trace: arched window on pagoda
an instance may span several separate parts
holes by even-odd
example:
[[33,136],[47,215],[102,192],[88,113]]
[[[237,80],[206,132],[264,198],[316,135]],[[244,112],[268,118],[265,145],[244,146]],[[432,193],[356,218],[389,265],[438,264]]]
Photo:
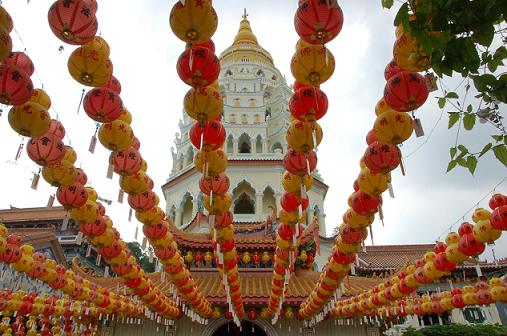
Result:
[[233,144],[233,139],[232,135],[229,135],[227,142],[227,146],[226,149],[228,154],[232,154],[233,152],[234,142]]
[[258,135],[256,139],[256,153],[262,153],[262,140],[261,135]]
[[281,143],[278,142],[276,143],[272,146],[272,152],[275,153],[282,153],[283,155],[283,148],[281,144]]
[[249,196],[247,193],[242,193],[238,198],[235,203],[234,206],[234,214],[254,214],[255,212],[255,206],[254,202]]
[[250,153],[251,153],[251,144],[250,137],[246,134],[245,133],[241,135],[238,142],[238,152],[243,154]]

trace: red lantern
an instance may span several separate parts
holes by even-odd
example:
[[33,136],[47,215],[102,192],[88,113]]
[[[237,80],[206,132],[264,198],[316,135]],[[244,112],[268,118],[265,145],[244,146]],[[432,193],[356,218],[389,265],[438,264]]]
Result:
[[302,206],[302,211],[305,211],[309,203],[309,202],[308,198],[303,198],[292,193],[291,193],[284,191],[281,198],[280,202],[283,209],[288,212],[292,212],[297,210],[300,205]]
[[292,242],[292,239],[295,232],[290,226],[284,223],[282,223],[279,228],[278,230],[278,234],[283,240]]
[[55,136],[50,134],[47,134],[40,137],[30,139],[30,140],[27,146],[27,152],[30,159],[38,164],[43,166],[59,162],[63,158],[65,154],[65,147],[62,141]]
[[[294,86],[294,91],[296,91],[302,88],[313,87],[311,86],[305,85],[296,80],[295,79]],[[320,88],[320,84],[313,86],[314,87]]]
[[402,71],[391,77],[387,83],[384,90],[384,98],[387,104],[393,109],[399,112],[408,112],[416,109],[423,105],[427,98],[429,93],[424,77],[418,73]]
[[350,196],[351,206],[354,211],[359,214],[369,214],[378,212],[379,207],[382,203],[382,198],[367,194],[360,190],[355,192]]
[[464,235],[473,233],[473,227],[470,223],[466,222],[465,222],[461,224],[458,231],[459,236],[463,236]]
[[458,248],[459,252],[460,252],[467,256],[476,256],[483,253],[485,249],[485,244],[481,242],[477,241],[472,233],[471,233],[461,236],[459,241]]
[[21,259],[22,255],[19,245],[8,243],[4,252],[0,255],[0,259],[6,263],[9,264],[18,262]]
[[7,105],[21,105],[28,101],[31,97],[33,92],[33,84],[28,74],[14,66],[3,64],[0,67],[0,103]]
[[397,146],[376,141],[369,145],[365,152],[364,157],[364,161],[365,165],[369,168],[371,172],[376,173],[381,173],[385,174],[395,169],[400,163],[401,154]]
[[106,123],[116,120],[121,114],[123,110],[123,104],[119,95],[112,90],[104,87],[91,89],[85,96],[83,102],[83,107],[88,116],[92,119],[99,122]]
[[131,194],[128,197],[128,202],[131,208],[137,211],[145,211],[149,210],[155,206],[156,202],[156,195],[153,191],[149,190],[137,195]]
[[493,212],[490,218],[491,224],[494,229],[501,230],[507,230],[507,205],[503,205],[498,207],[493,211]]
[[376,134],[374,130],[372,129],[367,133],[366,140],[367,145],[370,145],[378,140]]
[[449,272],[453,271],[456,267],[456,264],[453,263],[447,260],[447,258],[445,252],[443,253],[438,253],[435,258],[433,262],[434,263],[435,269],[441,272]]
[[286,170],[295,175],[302,176],[312,172],[316,168],[317,162],[317,157],[315,151],[310,151],[307,153],[293,149],[294,148],[289,148],[284,158],[283,163]]
[[142,159],[140,154],[138,150],[132,147],[131,148],[123,151],[113,152],[112,155],[111,160],[113,164],[114,170],[117,174],[124,176],[128,176],[132,175],[136,173],[141,169]]
[[447,246],[446,244],[442,242],[439,242],[434,246],[433,251],[436,254],[445,253]]
[[211,39],[205,42],[195,44],[189,43],[186,44],[185,48],[187,49],[193,46],[204,47],[209,49],[215,52],[215,45],[214,43]]
[[66,43],[74,45],[82,45],[92,40],[95,36],[98,29],[98,23],[92,8],[88,1],[75,1],[57,0],[50,8],[48,14],[48,19],[50,27],[55,36]]
[[32,75],[34,71],[34,67],[33,63],[29,57],[25,53],[21,52],[12,52],[8,58],[4,61],[4,64],[11,65],[11,66],[16,67],[24,71],[28,76],[32,76]]
[[367,238],[368,232],[366,228],[352,229],[349,225],[345,224],[342,224],[339,229],[340,235],[341,239],[342,237],[342,242],[346,244],[358,244],[360,243]]
[[121,253],[122,252],[122,248],[119,242],[120,241],[114,241],[111,245],[100,248],[99,251],[102,256],[106,258],[114,258],[118,257]]
[[221,228],[231,225],[233,220],[233,216],[232,212],[228,211],[220,215],[215,215],[215,227],[217,228]]
[[117,94],[119,95],[121,92],[121,84],[118,79],[114,76],[111,76],[111,77],[107,84],[103,86],[102,87],[102,88],[106,88],[111,90]]
[[192,87],[198,88],[210,85],[217,80],[220,70],[220,62],[219,60],[212,50],[205,47],[192,46],[184,51],[180,56],[177,62],[177,71],[181,80]]
[[218,121],[211,120],[211,121],[208,120],[203,123],[195,122],[191,129],[189,134],[191,142],[197,149],[201,149],[205,151],[213,151],[221,148],[225,141],[226,135],[225,129],[222,124]]
[[312,122],[319,120],[325,115],[328,109],[328,100],[326,94],[318,88],[312,87],[306,87],[295,91],[290,100],[290,110],[293,117],[301,121]]
[[51,120],[49,129],[46,135],[48,135],[48,134],[56,136],[58,139],[63,140],[63,139],[65,136],[65,129],[60,121],[56,120],[52,119],[54,120]]
[[227,310],[224,314],[224,317],[229,320],[232,320],[233,316],[232,312],[228,311]]
[[102,235],[106,230],[106,222],[103,216],[97,216],[97,217],[94,222],[80,224],[80,230],[84,235],[98,236]]
[[451,304],[456,308],[460,309],[464,307],[465,305],[464,300],[463,302],[462,294],[460,293],[456,293],[458,294],[454,294],[451,299]]
[[501,206],[507,205],[507,196],[500,194],[494,194],[491,198],[489,202],[489,205],[492,210],[494,210]]
[[335,262],[342,265],[349,264],[353,263],[355,260],[355,255],[353,254],[345,254],[341,252],[337,249],[335,249],[332,256]]
[[225,173],[221,173],[221,174],[210,177],[211,176],[205,177],[203,175],[199,181],[199,185],[200,189],[205,195],[210,195],[212,191],[214,195],[222,195],[226,193],[229,189],[230,185],[230,181],[228,177]]
[[392,77],[402,71],[402,70],[393,59],[386,67],[384,72],[384,76],[387,82],[391,77]]
[[132,148],[133,148],[139,151],[140,149],[140,142],[138,138],[134,135],[132,140],[131,147]]
[[165,221],[161,221],[161,222],[155,225],[150,226],[144,225],[143,228],[143,232],[148,239],[154,239],[156,240],[164,238],[166,235],[168,230],[168,226],[166,222]]
[[86,185],[88,179],[86,173],[80,168],[76,168],[76,182],[84,186],[85,185]]
[[77,182],[67,187],[61,186],[57,189],[56,197],[58,201],[65,209],[69,209],[78,208],[82,206],[86,203],[88,196],[87,190],[85,188],[81,183]]
[[335,38],[341,30],[343,25],[343,13],[336,0],[329,1],[311,0],[306,0],[299,3],[299,6],[295,15],[294,23],[296,31],[301,38],[307,42],[313,44],[324,44]]

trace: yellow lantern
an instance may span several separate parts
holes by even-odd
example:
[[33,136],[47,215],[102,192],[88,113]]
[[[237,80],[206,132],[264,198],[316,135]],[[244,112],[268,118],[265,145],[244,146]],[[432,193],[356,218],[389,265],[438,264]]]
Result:
[[358,229],[367,227],[373,223],[374,219],[374,215],[370,214],[363,215],[356,213],[353,209],[349,208],[343,217],[344,221],[352,228],[354,229]]
[[471,286],[472,285],[468,285],[463,287],[463,291],[462,295],[463,301],[465,304],[466,305],[473,305],[477,304],[477,299],[476,301],[475,294],[476,292],[475,287]]
[[99,36],[95,36],[93,39],[82,46],[85,52],[92,53],[97,53],[101,55],[102,57],[109,58],[110,52],[110,48],[108,44],[103,38]]
[[431,65],[428,57],[422,50],[418,45],[416,38],[407,33],[403,33],[396,41],[394,45],[393,52],[394,60],[402,70],[406,71],[415,72],[420,72],[428,69]]
[[336,245],[338,246],[338,250],[343,253],[345,254],[349,254],[358,252],[361,246],[359,243],[353,244],[351,244],[343,243],[341,236],[336,239]]
[[231,198],[229,194],[224,195],[213,195],[211,198],[208,194],[204,196],[204,206],[210,214],[220,215],[230,210],[231,202]]
[[51,101],[49,96],[44,90],[40,89],[34,89],[31,97],[28,101],[34,103],[41,105],[44,109],[48,110],[51,106]]
[[202,150],[196,153],[194,160],[195,166],[198,171],[206,176],[216,176],[224,172],[227,166],[227,155],[222,150],[212,151],[207,152]]
[[221,241],[228,240],[232,239],[234,235],[234,229],[233,225],[230,225],[224,228],[221,228],[217,230],[218,232],[217,239]]
[[13,29],[13,21],[10,15],[4,7],[0,6],[0,27],[1,27],[7,31],[9,34]]
[[247,251],[243,254],[242,259],[243,263],[246,264],[250,263],[251,259],[251,257],[248,251]]
[[113,66],[107,54],[103,53],[101,48],[86,46],[88,47],[83,46],[76,49],[70,56],[68,62],[68,71],[75,80],[83,85],[97,87],[107,84],[113,72]]
[[261,258],[262,262],[266,264],[267,263],[271,260],[271,257],[269,253],[270,252],[264,251]]
[[458,247],[459,239],[460,239],[458,234],[454,232],[450,232],[447,236],[446,238],[446,242],[447,246],[445,251],[447,260],[454,263],[459,264],[465,261],[468,257],[460,252]]
[[140,171],[130,176],[124,176],[120,177],[120,186],[123,191],[129,194],[137,195],[143,193],[148,189],[150,183],[150,179],[144,172]]
[[413,131],[413,127],[412,120],[409,114],[392,111],[388,111],[378,116],[374,124],[374,129],[376,136],[377,134],[378,141],[395,145],[402,143],[412,135]]
[[386,102],[384,98],[383,96],[378,102],[376,105],[375,110],[376,117],[384,113],[389,111],[391,112],[395,112]]
[[[142,159],[141,164],[140,171],[144,172],[145,173],[146,173],[148,168],[148,164],[147,164],[146,160]],[[157,195],[156,197],[158,197]]]
[[72,209],[71,214],[71,216],[75,221],[80,222],[87,223],[91,223],[95,221],[99,215],[99,210],[97,205],[94,201],[88,200],[87,201],[82,207]]
[[55,187],[66,186],[73,184],[76,179],[77,175],[77,171],[75,167],[70,163],[63,160],[57,163],[46,165],[42,170],[42,175],[45,180],[50,184]]
[[171,11],[169,20],[172,31],[182,41],[193,44],[197,44],[205,42],[211,39],[217,28],[218,22],[217,15],[210,1],[192,0],[181,2],[176,2]]
[[120,120],[128,124],[129,125],[131,125],[132,121],[132,116],[130,112],[125,108],[124,108],[122,112],[118,118],[116,119],[119,120]]
[[309,175],[300,176],[292,174],[288,172],[285,172],[282,178],[282,185],[285,191],[296,194],[297,195],[301,195],[301,189],[303,185],[307,191],[311,189],[313,184],[313,177]]
[[297,223],[302,223],[304,219],[305,217],[306,219],[306,212],[302,212],[300,217],[298,211],[289,212],[285,211],[287,210],[281,209],[278,214],[278,216],[280,220],[280,222],[293,226]]
[[12,53],[13,43],[12,45],[12,40],[9,34],[4,28],[0,26],[0,62],[4,62],[10,55]]
[[307,261],[308,257],[307,252],[306,254],[306,250],[302,250],[299,257],[302,262],[305,263]]
[[474,238],[480,242],[485,243],[491,244],[495,241],[501,237],[501,231],[493,228],[489,219],[490,218],[482,220],[477,221],[476,225],[474,225],[473,230],[473,234]]
[[149,209],[150,210],[142,211],[136,210],[135,215],[139,222],[140,222],[146,225],[150,226],[158,224],[164,219],[165,215],[165,214],[162,209],[161,209],[157,206],[155,206]]
[[65,146],[65,152],[64,156],[62,160],[64,160],[74,165],[77,159],[77,154],[74,149],[70,146],[66,145],[68,146]]
[[212,316],[215,319],[219,319],[221,316],[221,312],[219,308],[220,307],[215,306],[213,311]]
[[11,128],[21,135],[31,137],[38,137],[44,135],[49,129],[51,119],[47,111],[39,104],[28,101],[21,105],[14,106],[9,110],[8,120]]
[[323,136],[322,130],[320,126],[317,122],[310,123],[297,120],[293,120],[288,128],[286,132],[286,139],[289,146],[293,148],[306,153],[312,150],[318,146],[322,140]]
[[204,259],[207,264],[211,263],[211,262],[213,259],[212,253],[210,251],[206,251],[205,256],[204,254]]
[[288,319],[293,319],[294,317],[295,316],[293,311],[291,307],[288,307],[286,310],[285,317]]
[[113,243],[115,239],[114,236],[114,232],[110,229],[106,229],[106,230],[102,235],[90,237],[88,238],[92,244],[96,245],[99,247],[109,246]]
[[378,197],[388,188],[388,175],[381,173],[375,173],[371,172],[369,168],[364,168],[359,175],[358,179],[357,179],[360,190],[365,193],[371,195]]
[[325,82],[332,76],[335,68],[335,59],[329,49],[322,45],[312,45],[300,39],[296,47],[296,52],[291,61],[291,71],[295,79],[302,84],[316,86]]
[[94,188],[90,186],[86,186],[85,188],[87,192],[88,198],[87,196],[87,200],[95,202],[97,201],[98,195]]
[[101,126],[98,133],[99,139],[102,145],[106,148],[112,151],[120,151],[125,150],[129,148],[132,142],[134,134],[130,125],[120,120],[116,120],[110,123],[106,123]]
[[193,119],[202,122],[215,119],[221,115],[223,108],[223,101],[222,96],[218,89],[210,86],[200,88],[191,88],[184,97],[184,108],[187,114]]
[[187,264],[191,264],[193,260],[193,255],[192,251],[188,251],[185,256],[184,259]]
[[481,208],[477,208],[472,215],[472,220],[476,223],[477,223],[482,220],[490,220],[490,218],[492,214],[491,212],[485,209]]

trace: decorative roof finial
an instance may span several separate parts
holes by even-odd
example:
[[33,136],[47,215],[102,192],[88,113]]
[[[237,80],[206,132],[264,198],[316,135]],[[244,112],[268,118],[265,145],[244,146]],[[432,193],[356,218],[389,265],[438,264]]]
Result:
[[243,19],[247,19],[248,15],[247,10],[248,9],[244,8],[244,13],[242,17]]

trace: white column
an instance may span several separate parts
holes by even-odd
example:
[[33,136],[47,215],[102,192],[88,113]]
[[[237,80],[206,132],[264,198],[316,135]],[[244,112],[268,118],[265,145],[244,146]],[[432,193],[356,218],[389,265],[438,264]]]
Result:
[[192,200],[193,207],[192,210],[192,218],[194,217],[198,210],[198,204],[197,197],[194,197]]
[[326,215],[322,213],[318,215],[319,229],[319,233],[320,235],[325,237],[326,236],[326,232],[325,219]]
[[235,139],[234,137],[233,142],[233,156],[237,156],[238,152],[238,145],[239,139]]
[[263,219],[263,194],[261,193],[257,193],[256,196],[256,216],[259,221],[261,221],[265,219],[264,217]]
[[268,153],[268,148],[267,139],[262,139],[262,153],[264,154]]
[[281,209],[281,202],[280,204],[281,197],[281,193],[276,193],[275,196],[275,204],[277,212]]
[[175,212],[175,223],[176,227],[181,227],[182,223],[182,215],[183,209],[181,208],[177,208]]
[[314,213],[314,208],[312,208],[309,206],[308,205],[307,212],[307,219],[306,224],[309,225],[311,224],[313,219]]

